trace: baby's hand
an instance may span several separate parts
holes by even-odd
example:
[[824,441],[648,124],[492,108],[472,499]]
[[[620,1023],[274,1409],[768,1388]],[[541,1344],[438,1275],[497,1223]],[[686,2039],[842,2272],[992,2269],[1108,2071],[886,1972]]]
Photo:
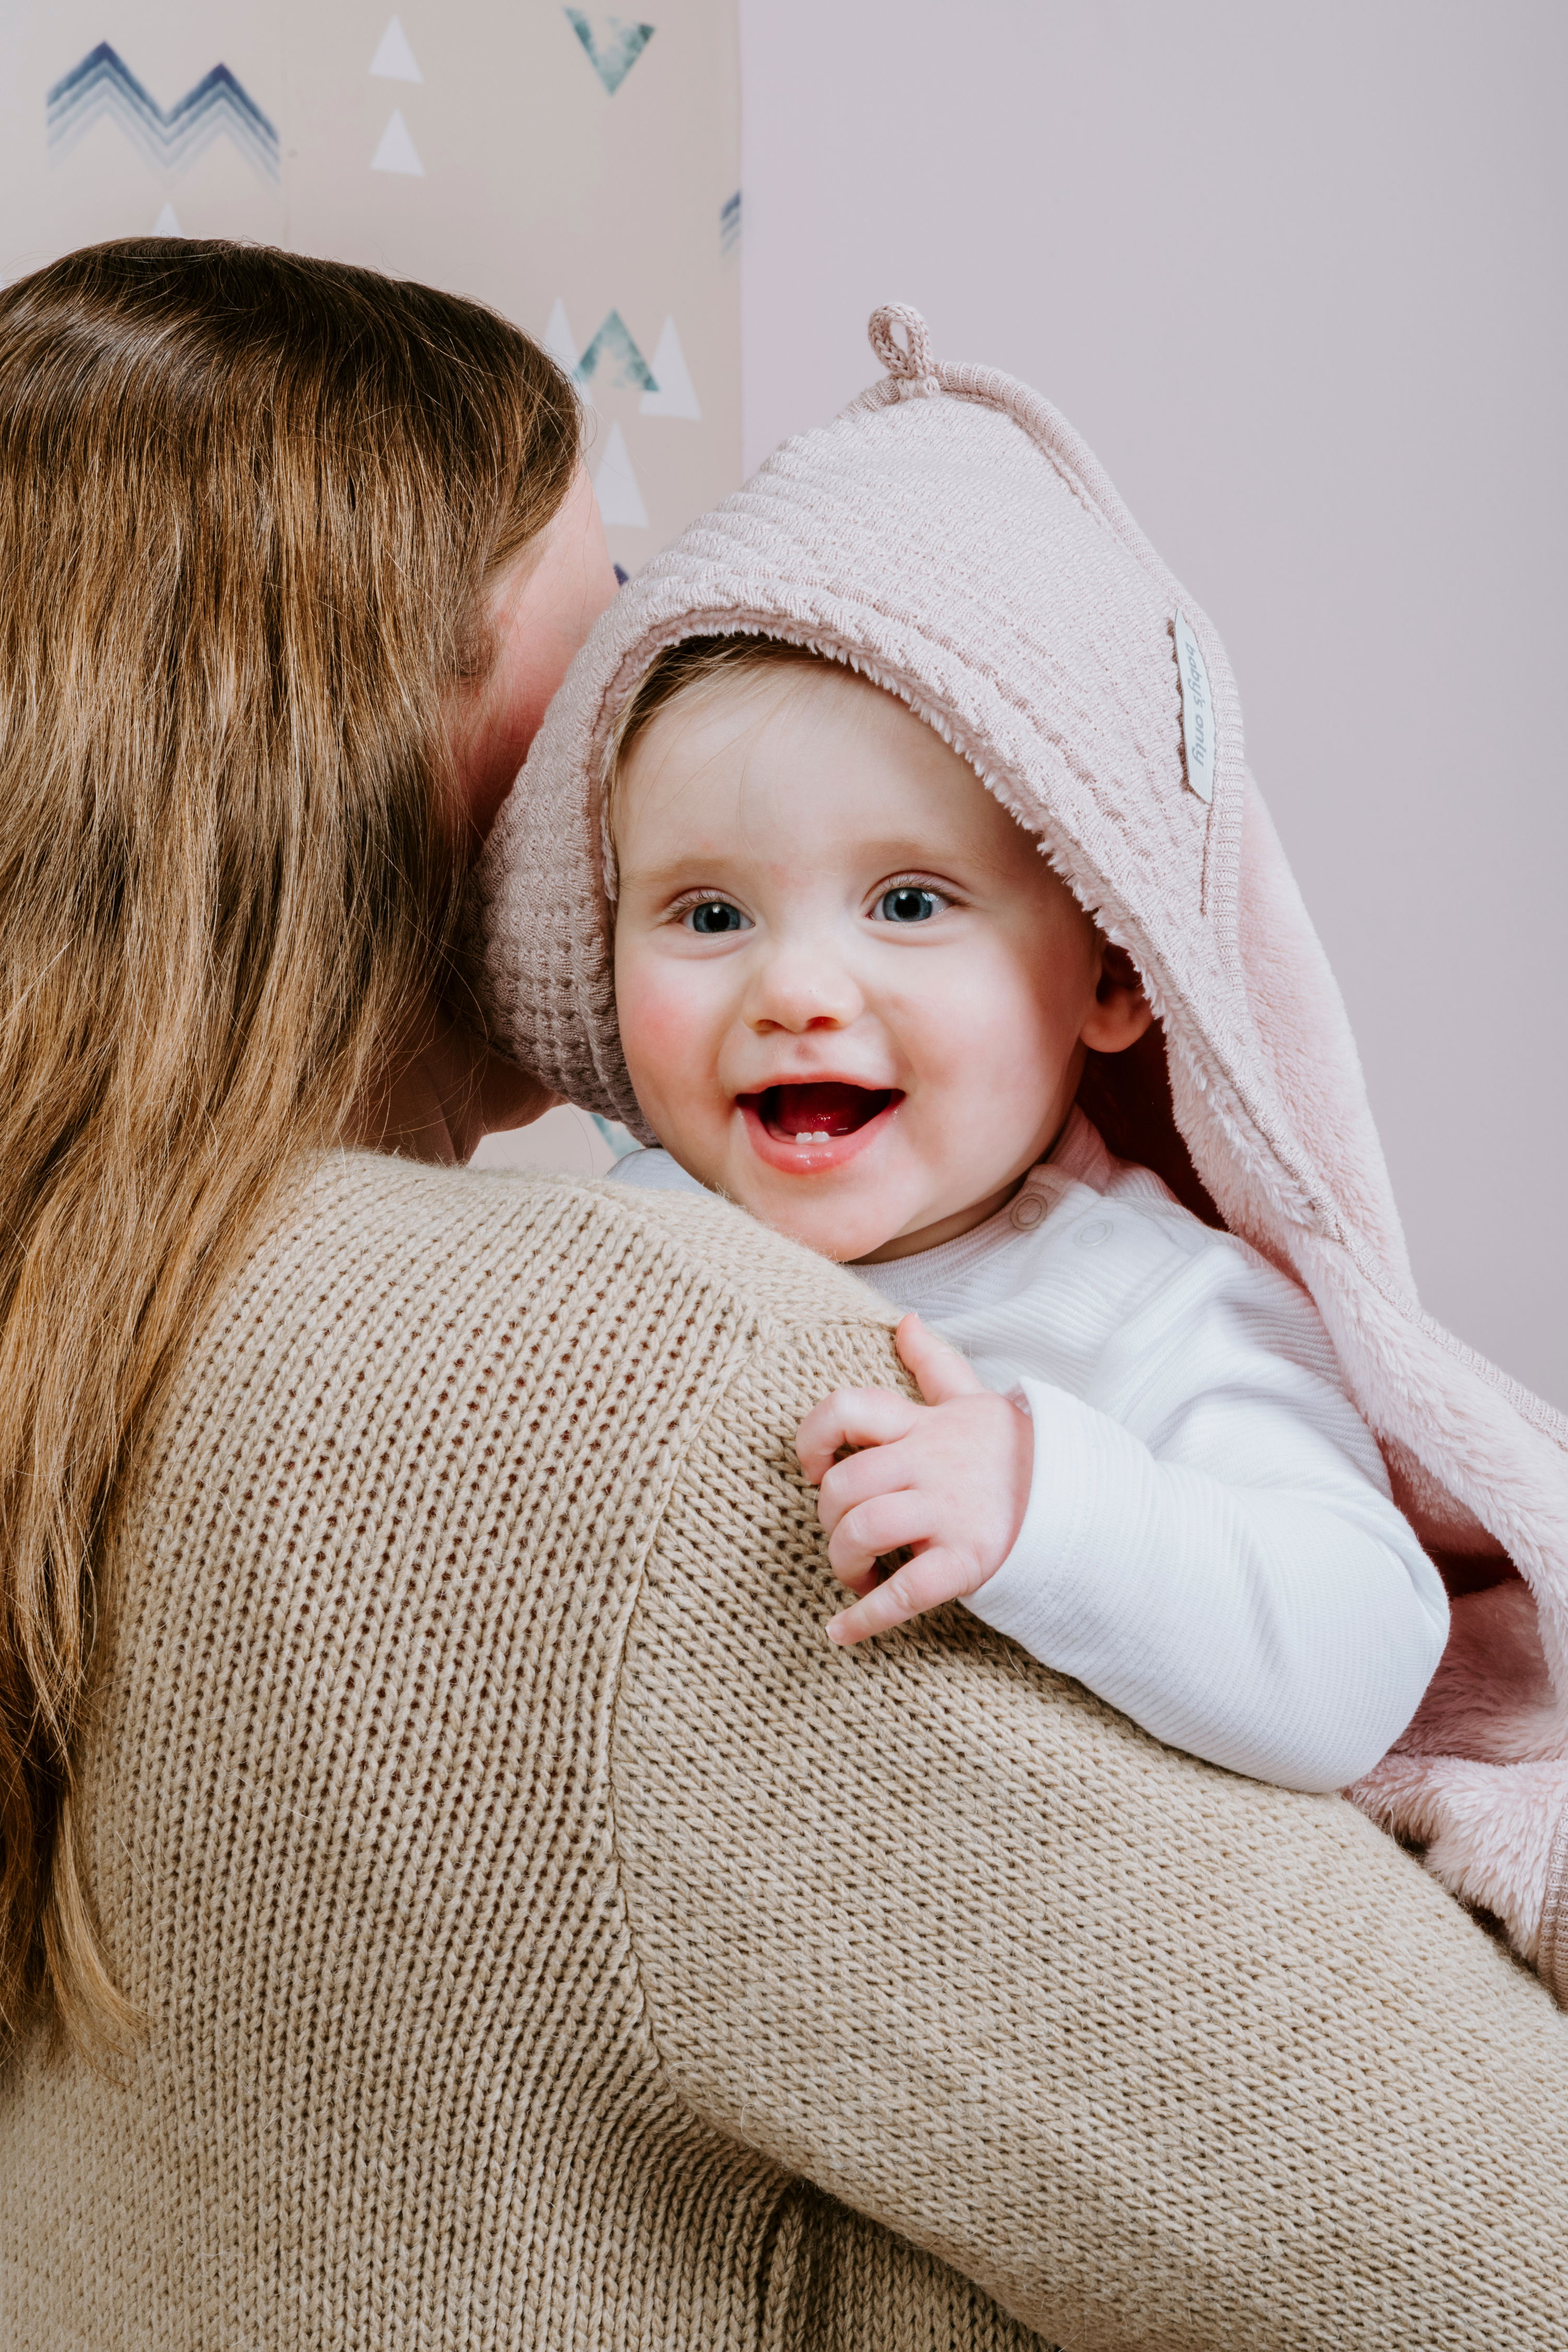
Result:
[[[896,1327],[895,1344],[927,1402],[919,1405],[890,1389],[840,1389],[807,1414],[797,1435],[797,1453],[804,1472],[820,1488],[819,1517],[830,1538],[829,1559],[841,1581],[862,1597],[828,1623],[829,1638],[847,1645],[982,1586],[1011,1551],[1027,1508],[1032,1467],[1032,1427],[1027,1414],[981,1384],[963,1358],[910,1314]],[[882,1583],[874,1580],[877,1559],[907,1547],[915,1555]],[[859,1449],[839,1462],[833,1457],[845,1446]]]

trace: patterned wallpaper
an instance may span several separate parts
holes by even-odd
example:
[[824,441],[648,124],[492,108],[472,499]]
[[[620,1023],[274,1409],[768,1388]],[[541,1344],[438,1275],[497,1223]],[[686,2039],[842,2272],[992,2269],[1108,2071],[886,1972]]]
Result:
[[615,560],[633,572],[689,517],[739,479],[738,142],[736,0],[650,0],[653,23],[541,0],[405,0],[396,14],[369,0],[0,0],[0,277],[7,280],[77,245],[131,233],[244,236],[367,264],[481,297],[539,337],[577,376],[593,410],[591,461]]

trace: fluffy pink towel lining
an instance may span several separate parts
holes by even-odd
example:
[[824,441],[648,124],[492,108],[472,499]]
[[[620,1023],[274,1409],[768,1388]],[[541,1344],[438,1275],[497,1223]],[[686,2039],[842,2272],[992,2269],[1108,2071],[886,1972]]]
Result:
[[[999,372],[935,362],[919,314],[894,305],[873,314],[871,340],[888,373],[829,425],[785,444],[744,488],[695,524],[622,593],[572,669],[497,828],[482,866],[486,1005],[499,1040],[557,1089],[646,1135],[618,1047],[611,959],[613,868],[600,814],[606,746],[617,717],[659,649],[690,635],[755,630],[839,658],[898,695],[956,748],[1042,848],[1107,934],[1133,954],[1160,1019],[1145,1051],[1091,1068],[1084,1100],[1119,1153],[1144,1162],[1299,1279],[1318,1303],[1356,1402],[1383,1444],[1397,1496],[1457,1591],[1451,1644],[1434,1685],[1399,1748],[1351,1794],[1379,1822],[1425,1846],[1427,1864],[1456,1895],[1501,1918],[1516,1948],[1568,2004],[1568,1425],[1420,1310],[1343,1004],[1244,759],[1238,692],[1218,635],[1148,544],[1087,447],[1043,399]],[[1195,635],[1213,697],[1214,772],[1187,774],[1176,637],[1180,615]]]

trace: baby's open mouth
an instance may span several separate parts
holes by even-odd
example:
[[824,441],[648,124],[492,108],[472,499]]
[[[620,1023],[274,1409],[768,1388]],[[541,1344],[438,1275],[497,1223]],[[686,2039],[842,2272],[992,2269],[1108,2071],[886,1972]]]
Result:
[[754,1107],[766,1130],[776,1140],[790,1142],[827,1141],[855,1133],[901,1097],[898,1090],[865,1088],[841,1081],[774,1086],[757,1095],[738,1097],[743,1107]]

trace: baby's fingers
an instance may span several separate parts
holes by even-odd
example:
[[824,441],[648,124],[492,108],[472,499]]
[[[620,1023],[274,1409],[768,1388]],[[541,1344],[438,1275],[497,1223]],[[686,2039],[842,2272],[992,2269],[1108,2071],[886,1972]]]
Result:
[[916,1313],[906,1313],[896,1328],[895,1342],[900,1357],[915,1380],[927,1404],[936,1405],[955,1397],[984,1393],[984,1386],[967,1360],[952,1344],[927,1328]]
[[860,1448],[894,1443],[909,1433],[921,1410],[913,1401],[891,1390],[876,1388],[836,1390],[805,1416],[797,1433],[796,1450],[806,1478],[819,1485],[842,1447]]
[[974,1582],[971,1570],[955,1554],[940,1546],[933,1546],[898,1568],[894,1574],[831,1621],[826,1629],[830,1641],[843,1647],[886,1630],[967,1592]]
[[829,1561],[840,1581],[859,1592],[870,1583],[880,1560],[908,1545],[925,1541],[933,1536],[931,1503],[916,1489],[906,1488],[875,1495],[856,1504],[838,1519],[828,1546]]
[[[918,1464],[912,1461],[909,1444],[901,1442],[862,1447],[832,1461],[819,1481],[818,1513],[824,1532],[831,1538],[848,1514],[873,1499],[919,1486]],[[920,1532],[932,1535],[936,1530],[928,1526]]]

